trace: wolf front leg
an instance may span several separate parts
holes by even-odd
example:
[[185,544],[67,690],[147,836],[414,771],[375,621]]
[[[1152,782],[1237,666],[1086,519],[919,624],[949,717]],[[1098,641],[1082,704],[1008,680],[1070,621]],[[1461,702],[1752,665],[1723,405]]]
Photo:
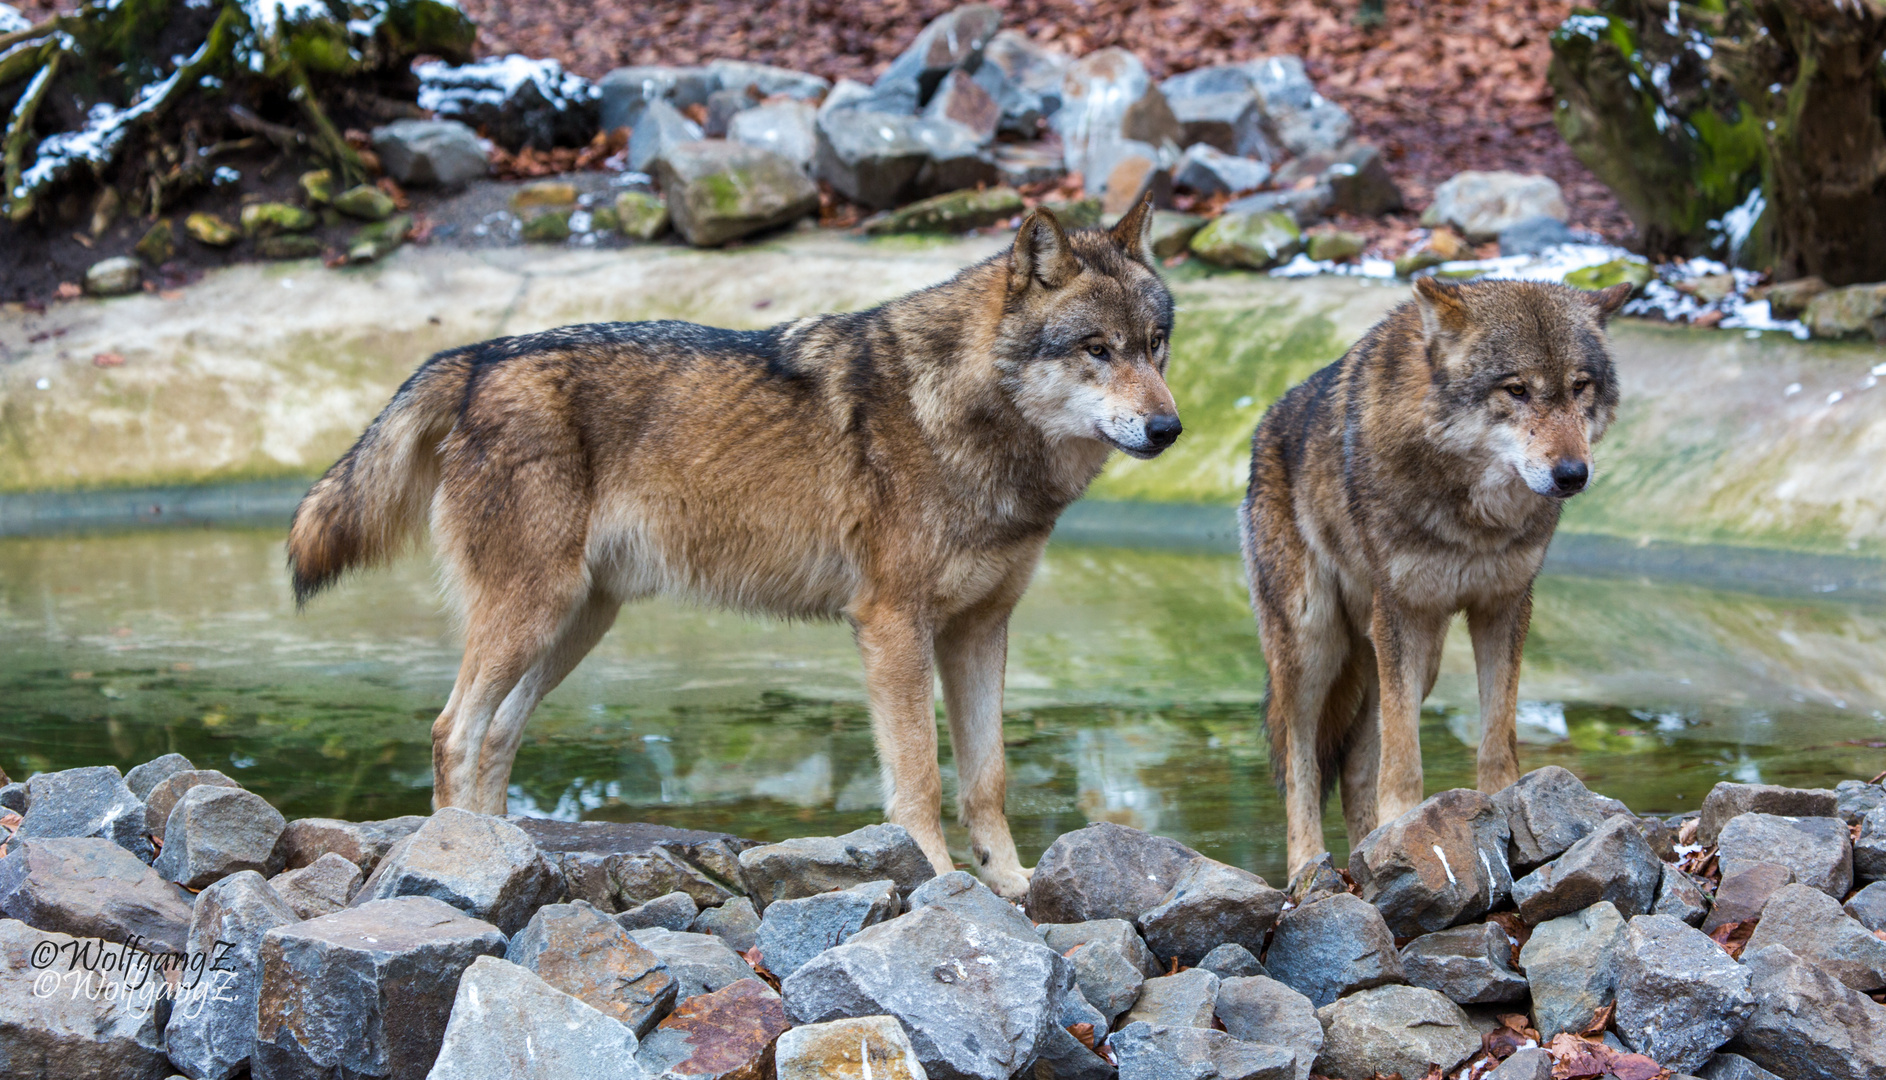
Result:
[[970,835],[970,846],[978,875],[996,893],[1017,902],[1026,892],[1030,878],[1021,865],[1005,816],[1006,774],[1002,727],[1002,701],[1010,604],[998,608],[974,610],[952,619],[935,638],[935,653],[943,688],[951,740],[959,777],[959,814]]
[[1475,655],[1483,732],[1477,758],[1477,788],[1490,794],[1508,786],[1518,779],[1516,712],[1521,659],[1531,613],[1531,591],[1468,610],[1468,623]]
[[875,742],[884,780],[884,800],[888,822],[903,826],[921,847],[939,875],[954,870],[941,826],[941,785],[937,756],[938,746],[934,701],[933,632],[919,614],[899,608],[867,604],[854,613],[856,636],[863,660]]
[[1386,824],[1417,805],[1423,799],[1423,771],[1419,734],[1419,708],[1435,679],[1449,616],[1408,609],[1384,591],[1378,589],[1372,600],[1371,631],[1380,683],[1379,704],[1380,726],[1376,825]]

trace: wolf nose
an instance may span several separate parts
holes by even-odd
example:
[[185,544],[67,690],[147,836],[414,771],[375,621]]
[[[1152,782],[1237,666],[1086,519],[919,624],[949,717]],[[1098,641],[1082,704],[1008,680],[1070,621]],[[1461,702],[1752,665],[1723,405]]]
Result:
[[1176,415],[1156,415],[1147,420],[1145,427],[1148,442],[1161,449],[1168,447],[1174,443],[1183,430],[1180,420]]
[[1555,485],[1559,490],[1569,494],[1579,492],[1586,486],[1589,476],[1589,469],[1586,463],[1581,461],[1563,460],[1554,466],[1551,475]]

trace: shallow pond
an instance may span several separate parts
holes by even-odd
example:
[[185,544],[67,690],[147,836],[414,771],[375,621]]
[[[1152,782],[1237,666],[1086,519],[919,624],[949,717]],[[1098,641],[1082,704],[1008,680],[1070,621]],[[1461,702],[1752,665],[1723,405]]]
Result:
[[[0,540],[0,765],[17,779],[35,771],[109,762],[124,768],[172,749],[236,777],[293,816],[376,818],[428,809],[430,723],[450,687],[459,653],[424,558],[353,580],[297,615],[286,583],[280,532],[217,529]],[[1172,835],[1211,855],[1281,880],[1283,827],[1255,709],[1264,671],[1236,557],[1054,544],[1015,618],[1008,678],[1009,813],[1026,861],[1059,833],[1103,817]],[[1886,604],[1811,596],[1748,595],[1645,580],[1548,576],[1540,581],[1522,688],[1522,768],[1558,763],[1644,813],[1690,810],[1722,778],[1818,786],[1886,769]],[[628,607],[605,642],[537,712],[513,773],[512,812],[671,823],[770,838],[838,832],[882,819],[858,661],[844,627],[775,623],[667,604]],[[1471,783],[1476,718],[1470,651],[1458,626],[1421,732],[1429,791]],[[1331,848],[1345,852],[1337,814]]]

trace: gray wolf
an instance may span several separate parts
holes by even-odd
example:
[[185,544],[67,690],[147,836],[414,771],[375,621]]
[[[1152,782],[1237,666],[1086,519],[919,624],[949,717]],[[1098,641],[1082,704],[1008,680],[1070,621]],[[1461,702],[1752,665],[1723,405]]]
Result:
[[1253,435],[1250,481],[1240,516],[1242,546],[1269,676],[1263,709],[1273,771],[1287,802],[1289,871],[1294,875],[1323,853],[1322,805],[1337,780],[1350,844],[1418,804],[1424,795],[1417,715],[1437,676],[1445,630],[1456,613],[1465,611],[1475,654],[1483,729],[1477,762],[1477,787],[1493,792],[1517,780],[1516,713],[1520,660],[1531,612],[1531,590],[1566,500],[1587,487],[1593,474],[1591,450],[1614,418],[1619,390],[1604,327],[1631,292],[1627,285],[1592,293],[1552,284],[1500,281],[1453,286],[1427,277],[1416,282],[1414,299],[1397,307],[1341,358],[1291,390],[1270,408]]
[[953,868],[941,824],[933,677],[940,674],[972,858],[985,882],[1014,898],[1028,885],[1004,816],[1005,778],[1001,715],[1007,624],[1060,512],[1083,493],[1113,450],[1152,458],[1182,430],[1165,378],[1174,306],[1149,250],[1150,209],[1142,203],[1110,230],[1066,231],[1046,209],[1026,216],[1010,249],[940,284],[867,311],[807,318],[760,331],[732,331],[676,322],[585,325],[487,342],[434,355],[406,382],[354,446],[309,491],[295,513],[287,551],[297,597],[302,604],[349,569],[386,561],[428,521],[465,626],[465,655],[452,693],[433,727],[434,803],[501,815],[521,734],[534,707],[599,641],[626,602],[661,594],[782,618],[849,620],[862,656],[889,821],[907,827],[940,873]]

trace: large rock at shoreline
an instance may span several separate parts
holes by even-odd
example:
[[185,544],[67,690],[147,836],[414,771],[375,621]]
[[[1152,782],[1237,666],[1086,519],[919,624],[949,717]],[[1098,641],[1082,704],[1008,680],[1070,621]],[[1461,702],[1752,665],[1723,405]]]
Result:
[[303,818],[288,823],[278,840],[275,861],[289,871],[309,866],[328,853],[335,854],[360,868],[362,874],[371,874],[394,844],[417,831],[427,820],[426,816],[411,815],[380,821],[354,822],[324,818]]
[[122,847],[148,864],[156,855],[148,837],[145,805],[131,792],[116,767],[98,766],[35,774],[27,780],[28,808],[15,835],[23,839],[101,838]]
[[1199,854],[1174,840],[1104,821],[1058,837],[1042,855],[1032,875],[1025,905],[1029,917],[1038,923],[1064,924],[1109,919],[1136,920],[1139,915],[1157,906]]
[[1362,899],[1375,904],[1394,933],[1405,937],[1430,933],[1480,917],[1509,898],[1513,883],[1505,859],[1510,832],[1506,816],[1487,795],[1468,789],[1454,789],[1437,794],[1372,832],[1357,845],[1348,861],[1351,875],[1360,887]]
[[1886,1073],[1886,1008],[1840,982],[1835,976],[1799,958],[1784,946],[1772,946],[1744,954],[1743,963],[1749,973],[1755,1007],[1728,1048],[1783,1077],[1809,1076],[1831,1080],[1875,1080]]
[[1315,1064],[1317,1073],[1339,1080],[1371,1080],[1380,1073],[1399,1073],[1405,1077],[1424,1077],[1430,1064],[1438,1064],[1447,1075],[1481,1047],[1481,1037],[1469,1018],[1459,1007],[1435,991],[1409,986],[1381,986],[1354,994],[1318,1009],[1317,1016],[1324,1026],[1326,1043]]
[[1749,972],[1732,960],[1722,948],[1694,928],[1666,915],[1641,915],[1629,920],[1620,952],[1617,977],[1615,1027],[1628,1046],[1677,1072],[1695,1072],[1724,1043],[1738,1031],[1755,1005],[1749,990]]
[[177,753],[168,753],[134,767],[124,774],[124,780],[128,789],[140,800],[147,800],[152,790],[160,783],[176,773],[195,770],[196,766],[184,755]]
[[700,933],[668,931],[662,927],[630,931],[631,938],[661,961],[676,986],[675,1002],[679,1003],[701,994],[715,992],[736,981],[759,978],[752,967],[721,939]]
[[782,983],[788,1018],[796,1025],[875,1015],[895,1015],[909,1032],[919,1059],[932,1080],[1004,1080],[1034,1060],[1058,1023],[1062,996],[1071,990],[1072,974],[1066,962],[1049,948],[975,926],[951,912],[932,905],[861,932],[847,943],[820,955]]
[[893,881],[881,880],[808,897],[770,902],[762,917],[758,935],[761,954],[768,971],[783,979],[826,950],[840,945],[862,929],[897,916],[900,904]]
[[1281,1047],[1242,1042],[1223,1032],[1193,1027],[1165,1027],[1140,1021],[1126,1025],[1108,1041],[1119,1061],[1121,1080],[1189,1080],[1194,1077],[1222,1078],[1226,1080],[1292,1080],[1295,1075],[1295,1055]]
[[743,953],[757,944],[759,917],[750,899],[738,896],[717,907],[706,908],[700,911],[690,928],[692,933],[710,935],[722,941],[734,952]]
[[1309,998],[1318,1008],[1355,991],[1406,981],[1392,933],[1375,907],[1349,893],[1341,893],[1284,913],[1274,933],[1264,962],[1271,976]]
[[1215,975],[1202,969],[1192,968],[1172,974],[1145,980],[1138,999],[1125,1016],[1123,1023],[1147,1022],[1156,1027],[1180,1027],[1211,1028],[1221,980]]
[[902,1024],[892,1016],[871,1016],[797,1026],[781,1034],[776,1045],[775,1062],[777,1080],[928,1080]]
[[1797,882],[1817,888],[1836,899],[1843,899],[1851,888],[1853,876],[1853,852],[1849,827],[1838,817],[1795,817],[1748,812],[1726,822],[1718,838],[1718,861],[1724,876],[1755,863],[1775,863],[1788,867]]
[[1626,922],[1612,903],[1601,902],[1581,911],[1539,924],[1520,951],[1520,963],[1531,989],[1533,1024],[1545,1042],[1561,1032],[1579,1033],[1585,1030],[1598,1011],[1615,1000],[1618,964]]
[[675,891],[619,913],[615,917],[615,921],[626,930],[633,930],[658,927],[678,932],[686,932],[699,915],[699,909],[685,892]]
[[146,822],[150,832],[160,843],[166,840],[166,831],[169,817],[175,807],[188,792],[200,786],[210,786],[234,789],[242,787],[238,782],[217,769],[178,771],[157,784],[146,799]]
[[1741,865],[1733,872],[1722,875],[1709,913],[1699,927],[1706,934],[1710,934],[1723,925],[1734,922],[1746,922],[1759,918],[1764,907],[1775,892],[1794,881],[1793,871],[1777,863],[1758,862]]
[[1570,846],[1591,833],[1611,817],[1630,814],[1628,808],[1620,801],[1593,793],[1570,771],[1558,766],[1547,766],[1525,774],[1516,782],[1492,796],[1493,803],[1505,814],[1510,830],[1510,856],[1513,867],[1529,870],[1564,853]]
[[668,1080],[758,1080],[766,1074],[773,1057],[775,1040],[788,1028],[781,999],[771,988],[756,980],[741,980],[713,993],[697,996],[682,1004],[644,1038],[636,1059],[649,1074]]
[[1770,945],[1780,945],[1854,989],[1868,994],[1886,987],[1886,943],[1842,909],[1842,904],[1808,885],[1792,884],[1780,888],[1762,909],[1760,920],[1744,949],[1752,953]]
[[285,871],[270,879],[269,883],[284,902],[302,919],[319,917],[345,909],[365,879],[358,866],[331,851],[304,868]]
[[953,871],[928,881],[913,891],[908,898],[908,907],[912,910],[927,906],[939,906],[949,910],[970,922],[1032,942],[1042,940],[1041,934],[1015,904],[1003,899],[967,871]]
[[196,1080],[230,1080],[248,1067],[255,1047],[257,1005],[262,982],[261,947],[266,931],[301,921],[260,874],[243,870],[209,886],[196,898],[186,956],[203,958],[203,971],[183,975],[179,994],[164,1031],[164,1047],[171,1063]]
[[1578,911],[1600,901],[1612,903],[1625,918],[1650,911],[1662,879],[1662,864],[1629,816],[1611,817],[1588,835],[1571,845],[1561,856],[1513,883],[1512,896],[1524,921],[1535,924]]
[[85,965],[73,968],[74,957],[118,951],[119,942],[79,938],[35,928],[11,919],[0,919],[0,1073],[21,1080],[163,1080],[171,1071],[163,1052],[155,1000],[134,995],[104,993],[103,981],[118,976],[100,972],[87,979]]
[[467,967],[459,981],[436,1063],[426,1075],[427,1080],[557,1080],[579,1076],[587,1080],[649,1080],[653,1076],[636,1061],[637,1039],[628,1028],[578,999],[555,988],[522,967],[488,956],[480,956]]
[[0,860],[0,916],[19,920],[41,930],[134,945],[155,953],[183,953],[192,915],[191,896],[181,888],[163,878],[126,849],[102,837],[12,840],[5,858]]
[[1201,856],[1191,862],[1156,906],[1142,913],[1137,922],[1149,949],[1160,959],[1176,957],[1182,966],[1196,967],[1209,952],[1226,942],[1240,945],[1253,952],[1260,951],[1284,904],[1285,895],[1254,874]]
[[892,880],[900,897],[907,898],[920,885],[937,876],[922,849],[903,827],[889,824],[871,825],[837,837],[810,837],[753,847],[739,853],[739,866],[749,886],[753,902],[763,915],[767,905],[777,901],[795,899],[881,880]]
[[501,931],[431,897],[409,896],[381,901],[266,932],[261,949],[262,979],[256,1026],[255,1075],[266,1080],[327,1080],[330,1076],[415,1077],[424,1075],[438,1055],[462,974],[477,957],[501,955],[506,942]]
[[166,843],[152,866],[159,874],[190,889],[201,889],[230,874],[244,871],[273,872],[270,859],[286,821],[265,799],[243,789],[200,785],[186,792],[169,815],[165,831]]
[[605,912],[621,911],[674,891],[686,892],[702,908],[711,908],[745,892],[739,853],[758,845],[753,841],[723,833],[681,829],[645,823],[565,822],[541,818],[511,818],[537,845],[542,854],[562,873],[571,900],[583,899]]
[[1409,984],[1438,991],[1459,1005],[1523,1001],[1528,995],[1527,980],[1511,968],[1512,940],[1498,924],[1492,922],[1458,927],[1417,937],[1400,951],[1402,966]]
[[507,935],[518,932],[538,908],[557,899],[564,886],[525,832],[505,820],[449,807],[436,811],[419,830],[395,844],[358,892],[352,906],[405,896],[430,896],[446,902],[475,917],[492,923]]
[[1290,1051],[1295,1059],[1294,1080],[1306,1080],[1325,1043],[1323,1028],[1309,999],[1282,983],[1266,976],[1226,978],[1221,982],[1215,1005],[1216,1017],[1228,1034],[1244,1042],[1274,1045]]
[[1735,817],[1748,813],[1760,813],[1796,817],[1818,817],[1835,815],[1839,806],[1836,791],[1824,789],[1796,789],[1766,784],[1744,784],[1724,781],[1717,783],[1705,797],[1698,821],[1697,842],[1705,847],[1717,844],[1722,827]]
[[677,992],[676,981],[658,957],[607,916],[583,901],[543,906],[509,943],[503,957],[543,978],[547,983],[592,1005],[641,1036],[673,1008]]

